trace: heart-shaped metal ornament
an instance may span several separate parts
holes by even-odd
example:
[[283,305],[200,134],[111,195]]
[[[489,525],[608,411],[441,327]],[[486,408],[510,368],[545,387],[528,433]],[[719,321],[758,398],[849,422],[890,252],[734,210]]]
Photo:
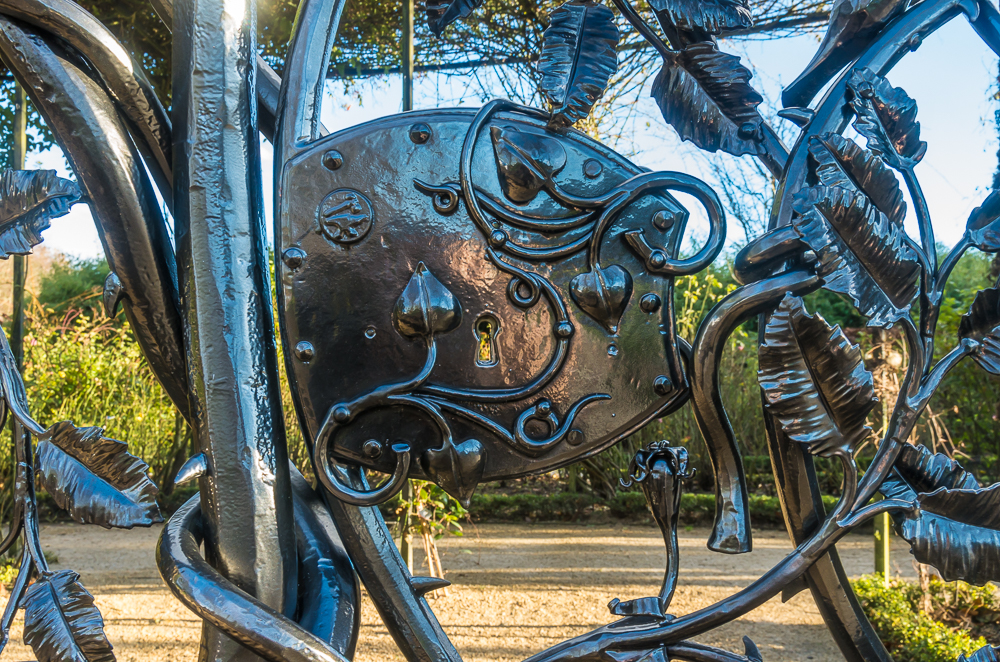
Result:
[[633,287],[632,277],[627,270],[617,264],[578,275],[570,282],[570,294],[576,305],[588,315],[597,321],[612,334],[617,333],[617,328],[631,295]]

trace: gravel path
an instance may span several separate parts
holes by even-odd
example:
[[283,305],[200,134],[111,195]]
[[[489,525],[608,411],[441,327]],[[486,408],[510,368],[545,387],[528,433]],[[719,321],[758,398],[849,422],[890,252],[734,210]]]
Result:
[[[452,583],[447,596],[431,597],[431,605],[466,662],[519,661],[551,645],[610,621],[606,605],[612,597],[626,599],[657,594],[663,573],[662,540],[656,528],[643,526],[534,524],[467,527],[465,537],[440,540],[442,562]],[[67,524],[45,526],[41,536],[46,548],[60,557],[53,569],[77,569],[104,615],[107,633],[121,662],[195,662],[201,623],[172,597],[157,574],[153,555],[159,530],[113,531]],[[803,592],[786,604],[773,599],[744,618],[697,639],[742,653],[742,637],[747,634],[757,643],[766,662],[831,662],[842,660],[808,592]],[[787,537],[779,531],[755,531],[754,553],[738,556],[716,554],[706,550],[707,528],[680,532],[681,573],[671,612],[680,615],[709,605],[754,581],[792,549]],[[394,662],[403,660],[366,596],[356,662]],[[851,577],[873,571],[873,545],[869,535],[850,535],[837,546]],[[20,617],[0,662],[34,660],[29,648],[22,646]],[[914,575],[904,543],[894,539],[894,572],[907,576]],[[424,554],[416,552],[419,575]]]

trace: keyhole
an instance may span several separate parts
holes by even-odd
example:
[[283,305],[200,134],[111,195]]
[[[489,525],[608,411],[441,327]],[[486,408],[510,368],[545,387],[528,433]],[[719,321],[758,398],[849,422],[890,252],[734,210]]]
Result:
[[483,316],[476,321],[475,330],[477,341],[476,362],[478,366],[484,367],[488,367],[496,365],[498,361],[496,338],[499,331],[499,325],[496,319],[491,316]]

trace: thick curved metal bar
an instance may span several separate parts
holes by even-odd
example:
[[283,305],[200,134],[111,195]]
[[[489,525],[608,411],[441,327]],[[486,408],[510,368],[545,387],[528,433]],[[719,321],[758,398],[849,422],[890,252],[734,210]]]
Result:
[[103,89],[57,46],[33,31],[0,17],[0,56],[24,87],[61,145],[91,206],[110,267],[123,284],[125,313],[147,360],[171,400],[190,423],[191,418],[173,252],[161,210],[142,163],[112,102]]
[[294,466],[290,465],[290,470],[299,564],[299,603],[295,620],[299,625],[329,644],[337,652],[349,659],[353,659],[360,623],[360,587],[350,559],[327,509],[321,498]]
[[692,404],[699,429],[708,447],[716,478],[716,514],[708,546],[711,550],[729,553],[751,552],[752,545],[745,476],[734,432],[725,412],[720,389],[718,367],[727,339],[738,325],[774,306],[788,293],[803,294],[818,288],[820,281],[814,274],[804,271],[794,271],[737,289],[716,305],[702,323],[693,346]]
[[195,495],[177,511],[164,527],[157,546],[156,557],[159,572],[176,598],[200,617],[252,652],[271,662],[347,662],[347,658],[322,640],[283,615],[245,592],[230,582],[201,557],[199,546],[204,535],[199,495]]
[[397,462],[393,473],[384,484],[375,489],[365,491],[357,490],[343,483],[337,476],[338,467],[332,457],[324,460],[324,455],[319,455],[321,448],[325,455],[327,437],[320,437],[317,442],[317,452],[321,462],[318,475],[323,486],[338,499],[348,504],[356,506],[375,506],[388,500],[400,492],[405,484],[411,462],[411,452],[408,444],[394,444],[390,447],[396,456]]
[[[412,578],[386,525],[377,508],[351,506],[328,494],[323,495],[341,535],[344,545],[355,564],[355,568],[389,632],[407,660],[411,662],[461,662],[460,656],[442,629],[426,601],[412,585]],[[342,472],[343,479],[358,490],[366,490],[367,486],[359,469],[350,467],[349,472]]]
[[0,13],[20,20],[46,31],[63,40],[87,59],[99,76],[104,86],[137,132],[137,143],[144,147],[141,151],[150,158],[147,164],[168,207],[172,209],[172,144],[170,120],[158,97],[138,64],[133,61],[127,51],[108,29],[90,13],[71,0],[0,0]]
[[9,640],[9,631],[31,578],[34,568],[31,556],[26,548],[22,548],[21,561],[16,579],[10,590],[8,600],[0,622],[0,653],[2,653]]
[[[275,127],[275,167],[277,173],[292,155],[307,142],[317,139],[323,134],[320,118],[323,92],[330,56],[346,0],[305,0],[299,6],[285,63],[284,74],[278,100]],[[281,194],[276,186],[276,196]]]
[[[293,616],[297,603],[298,571],[290,481],[279,382],[261,195],[260,159],[254,86],[256,54],[255,7],[252,0],[196,0],[175,6],[173,34],[175,214],[178,271],[184,318],[189,383],[199,399],[193,427],[195,441],[208,460],[209,472],[199,479],[207,559],[229,580],[278,613]],[[206,629],[207,659],[228,659],[232,647]]]
[[755,239],[738,252],[733,265],[734,276],[739,283],[747,284],[771,275],[776,267],[780,268],[785,261],[810,249],[793,226],[784,226],[770,231]]

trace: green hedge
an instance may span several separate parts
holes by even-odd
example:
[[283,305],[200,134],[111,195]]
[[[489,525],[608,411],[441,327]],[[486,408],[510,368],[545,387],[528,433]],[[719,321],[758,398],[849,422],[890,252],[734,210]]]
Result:
[[[610,499],[603,499],[588,493],[561,492],[547,495],[533,494],[499,494],[493,493],[475,494],[469,512],[475,521],[485,522],[561,521],[566,522],[583,521],[598,517],[609,517],[615,519],[646,519],[650,517],[643,494],[639,492],[620,492]],[[679,521],[685,525],[703,525],[711,523],[715,512],[715,494],[682,493]],[[750,498],[750,513],[754,526],[782,527],[784,523],[778,498],[753,494]],[[824,503],[829,511],[836,502],[836,498],[824,496]]]
[[[980,648],[987,645],[987,640],[981,637],[973,637],[960,626],[954,629],[921,612],[916,605],[919,595],[919,588],[913,583],[892,580],[887,588],[881,575],[867,575],[851,582],[865,612],[879,636],[896,662],[954,662],[962,655],[970,655]],[[970,605],[985,598],[995,600],[991,587],[978,588],[966,586],[968,591],[975,594],[970,596]]]

